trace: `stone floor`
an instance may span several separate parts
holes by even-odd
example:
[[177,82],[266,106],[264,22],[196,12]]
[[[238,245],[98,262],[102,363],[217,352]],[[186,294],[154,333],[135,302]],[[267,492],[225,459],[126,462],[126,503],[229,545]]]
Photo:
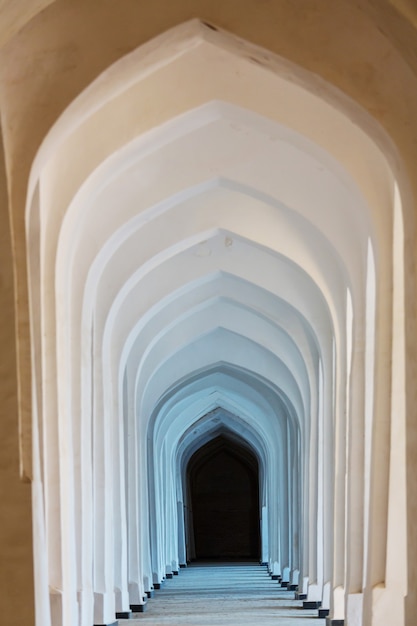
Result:
[[155,597],[149,600],[145,612],[141,614],[135,614],[129,622],[120,620],[119,624],[155,626],[178,626],[182,625],[197,626],[309,626],[324,626],[325,620],[317,618],[317,610],[302,610],[302,602],[294,600],[294,592],[283,590],[276,581],[272,581],[265,568],[253,563],[248,564],[236,563],[221,564],[198,563],[181,570],[178,576],[165,582],[162,589],[155,592]]

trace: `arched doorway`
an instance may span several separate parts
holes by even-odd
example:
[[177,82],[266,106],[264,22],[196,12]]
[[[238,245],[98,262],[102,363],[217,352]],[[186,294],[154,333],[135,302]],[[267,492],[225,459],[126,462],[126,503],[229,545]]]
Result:
[[195,550],[196,558],[211,559],[259,559],[260,554],[259,511],[259,476],[257,459],[248,448],[222,434],[201,447],[191,458],[187,470],[191,501]]

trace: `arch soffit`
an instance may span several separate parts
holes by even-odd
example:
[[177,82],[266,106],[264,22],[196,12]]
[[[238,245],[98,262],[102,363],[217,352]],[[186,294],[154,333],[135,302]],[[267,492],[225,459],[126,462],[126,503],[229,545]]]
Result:
[[[279,306],[281,305],[281,313],[287,316],[292,322],[297,321],[297,313],[293,310],[288,308],[281,302],[279,298],[271,298],[270,294],[261,290],[258,286],[248,291],[248,296],[255,295],[259,306],[263,305],[265,298],[270,309],[270,314],[276,316],[280,313]],[[304,332],[304,341],[307,347],[303,346],[303,361],[312,364],[317,361],[318,355],[316,341],[311,336],[311,328],[305,327],[305,323],[300,316],[300,323],[297,330]],[[231,276],[222,274],[216,275],[211,278],[216,282],[220,281],[224,288],[222,293],[226,294],[230,293],[229,282],[231,280],[235,283],[235,279]],[[131,357],[135,363],[133,372],[129,376],[135,376],[137,369],[136,360],[136,356],[131,354]],[[178,410],[183,410],[183,406],[177,397],[174,404],[175,404]],[[217,301],[219,292],[217,283],[211,294],[215,294]],[[135,405],[135,400],[131,395],[132,391],[129,396],[128,405]],[[239,280],[238,284],[246,288],[249,286],[246,282]],[[141,428],[145,428],[145,424],[141,423]],[[187,396],[192,393],[187,390]],[[132,418],[135,415],[136,411],[133,411]],[[120,389],[122,386],[122,381],[120,381]],[[232,291],[236,294],[236,288]],[[249,380],[245,380],[246,386]],[[144,418],[142,415],[141,418],[142,423]],[[189,309],[186,305],[185,310]],[[150,319],[154,319],[151,315]]]
[[[155,417],[153,432],[153,440],[157,446],[168,440],[175,444],[180,441],[182,434],[206,416],[219,409],[226,411],[228,415],[239,416],[240,422],[252,426],[267,439],[276,440],[287,429],[287,421],[294,419],[295,411],[288,411],[289,400],[282,391],[266,401],[254,387],[242,390],[237,387],[236,381],[231,381],[226,378],[216,376],[216,386],[209,385],[207,380],[203,381],[199,388],[195,385],[188,389],[189,395],[169,410],[163,410],[162,414]],[[297,429],[301,425],[297,421]],[[273,395],[270,390],[269,395]]]
[[[317,88],[317,77],[263,49],[223,32],[214,32],[196,19],[174,28],[134,51],[110,67],[73,101],[47,135],[34,162],[29,189],[29,199],[42,171],[58,151],[71,152],[71,141],[78,132],[80,139],[87,122],[92,121],[96,114],[105,110],[109,102],[115,101],[133,100],[131,88],[134,83],[140,85],[141,101],[147,91],[152,98],[152,88],[163,82],[161,76],[155,76],[159,70],[166,68],[172,73],[173,63],[180,61],[186,65],[190,60],[199,66],[199,74],[204,76],[206,89],[200,90],[200,80],[195,81],[187,67],[189,78],[184,84],[196,85],[205,101],[216,99],[235,103],[271,119],[280,119],[284,126],[295,129],[334,156],[337,162],[346,163],[345,169],[360,180],[363,173],[354,155],[370,156],[369,166],[386,174],[386,164],[380,151],[368,136],[343,113],[329,102],[334,99],[334,90],[330,85],[320,84],[321,90]],[[105,155],[115,153],[126,141],[126,133],[130,132],[132,136],[139,136],[148,128],[155,128],[178,112],[166,115],[166,107],[176,108],[172,98],[167,98],[145,116],[136,115],[136,124],[132,124],[126,129],[126,115],[111,115],[112,121],[123,121],[124,133],[115,127],[111,138],[113,143],[102,141],[95,155],[91,153],[90,172]],[[224,96],[207,95],[213,88],[212,81],[223,69],[228,72],[231,67],[236,76],[220,85],[224,90]],[[239,89],[242,78],[246,85],[249,75],[257,89]],[[324,127],[319,122],[324,119],[331,132],[325,135],[319,130]],[[236,63],[241,63],[248,70],[237,76]],[[210,65],[216,59],[216,72],[212,72]],[[239,103],[228,93],[240,95]],[[339,141],[344,128],[346,141]],[[186,110],[196,107],[184,102]],[[253,103],[244,103],[251,97],[256,99]],[[77,180],[76,189],[81,186],[83,180]],[[220,64],[218,55],[226,55]],[[172,97],[181,90],[177,90],[172,90]],[[281,98],[271,97],[278,92]],[[207,71],[201,72],[202,63]]]
[[[287,366],[297,381],[300,388],[308,389],[313,379],[313,372],[307,369],[307,364],[311,367],[311,354],[303,354],[289,329],[284,326],[273,321],[249,305],[238,302],[231,298],[216,296],[210,300],[196,306],[188,308],[185,314],[168,325],[162,326],[160,332],[148,338],[144,337],[138,352],[138,358],[134,360],[136,383],[141,375],[141,367],[146,368],[146,359],[154,350],[159,354],[167,355],[168,351],[175,352],[174,346],[179,335],[182,339],[176,343],[181,347],[185,341],[192,342],[194,338],[204,335],[219,327],[246,336],[262,346],[268,346]],[[164,348],[165,343],[169,344],[169,348]]]
[[[169,359],[181,358],[181,352],[194,345],[200,344],[200,348],[213,339],[220,330],[224,343],[236,346],[241,344],[240,351],[244,352],[248,347],[245,342],[250,341],[259,355],[257,359],[261,360],[267,353],[273,354],[276,360],[276,376],[281,375],[281,385],[288,384],[288,394],[296,393],[302,400],[305,412],[309,404],[310,393],[309,380],[303,362],[293,358],[292,350],[286,354],[282,339],[282,334],[270,331],[263,333],[261,324],[249,327],[250,318],[239,323],[228,315],[222,315],[223,319],[213,319],[213,311],[208,311],[209,317],[209,325],[206,324],[205,316],[199,315],[193,333],[188,334],[186,342],[181,338],[184,331],[183,325],[179,324],[174,329],[169,342],[169,346],[161,346],[162,358],[158,353],[149,357],[149,363],[145,363],[142,378],[149,382],[162,366],[161,364]],[[136,398],[140,398],[141,390],[146,389],[146,383],[142,382],[139,373],[136,380]],[[250,359],[242,359],[242,364],[251,369]],[[316,374],[315,370],[309,373],[311,377]],[[189,326],[187,320],[185,327]]]
[[[184,476],[185,468],[192,453],[222,431],[224,429],[246,442],[255,453],[259,463],[262,482],[270,475],[273,467],[281,466],[281,470],[285,473],[284,453],[288,443],[287,438],[287,430],[281,422],[281,428],[271,428],[271,421],[258,414],[256,420],[250,411],[246,414],[247,404],[239,405],[233,404],[229,406],[227,402],[223,402],[221,397],[218,393],[216,400],[220,404],[208,408],[197,420],[194,412],[190,413],[188,422],[182,424],[179,428],[177,423],[169,423],[167,432],[154,443],[154,452],[158,458],[163,449],[170,451],[170,461],[176,476]],[[295,454],[292,447],[288,454]],[[165,441],[169,444],[164,446]]]
[[[169,276],[159,267],[144,277],[140,286],[136,286],[137,296],[134,307],[125,307],[119,316],[111,320],[113,326],[118,326],[123,337],[128,337],[130,330],[139,324],[138,320],[153,305],[159,305],[167,295],[166,288],[171,298],[175,291],[183,289],[188,285],[197,285],[199,279],[215,272],[225,272],[251,283],[257,284],[288,302],[294,308],[303,313],[307,311],[306,302],[309,302],[310,322],[325,345],[324,332],[332,334],[332,324],[328,321],[327,306],[324,299],[301,268],[295,266],[279,256],[264,251],[237,237],[234,238],[235,253],[231,256],[225,249],[225,233],[219,232],[204,241],[209,241],[214,250],[215,266],[204,258],[199,263],[195,263],[195,251],[198,255],[198,243],[184,252],[180,263],[176,265],[176,272]],[[123,350],[123,342],[111,343],[112,333],[107,333],[107,349],[115,348],[112,358],[113,362],[120,363],[120,356]],[[253,265],[246,265],[240,261],[249,255]],[[140,296],[145,292],[149,295],[145,304]],[[339,315],[344,317],[344,307],[340,306]],[[336,316],[337,325],[344,327]],[[275,268],[272,276],[270,267]],[[158,308],[153,307],[153,312],[157,312]],[[120,307],[115,311],[122,311]],[[268,268],[270,273],[265,273]],[[117,353],[117,359],[113,358]]]
[[[196,164],[195,152],[206,146],[204,141],[192,144],[188,158],[181,147],[181,174],[176,175],[172,152],[166,159],[167,167],[165,173],[159,152],[154,155],[157,160],[154,165],[163,184],[154,185],[154,176],[146,169],[130,175],[129,181],[121,174],[113,191],[107,177],[105,187],[92,202],[90,196],[74,203],[80,207],[69,220],[69,215],[75,210],[73,202],[68,210],[60,232],[61,247],[65,251],[71,241],[71,252],[62,253],[64,265],[68,264],[70,258],[82,259],[86,268],[96,265],[101,273],[111,257],[113,271],[117,264],[117,256],[124,255],[122,243],[137,249],[139,243],[145,254],[155,254],[163,246],[167,247],[180,236],[178,224],[203,230],[211,227],[209,216],[215,211],[213,219],[223,218],[225,228],[236,228],[236,221],[240,218],[244,226],[247,212],[251,210],[263,214],[253,234],[255,240],[273,249],[276,241],[268,243],[272,233],[290,229],[285,235],[295,240],[293,245],[306,245],[306,239],[322,236],[321,244],[334,254],[334,261],[345,273],[346,282],[353,281],[358,272],[352,264],[351,245],[358,246],[358,253],[366,244],[368,229],[351,221],[356,214],[356,222],[368,213],[357,190],[351,186],[347,193],[348,182],[324,177],[326,166],[318,161],[311,164],[309,155],[290,157],[291,143],[286,141],[276,155],[263,154],[264,163],[260,166],[264,180],[255,180],[253,162],[239,181],[237,166],[242,169],[242,148],[236,138],[240,133],[233,128],[231,139],[225,139],[226,132],[223,128],[220,137],[228,145],[238,143],[232,168],[229,160],[228,171],[234,178],[224,179],[225,171],[218,162],[220,150],[214,149],[213,163]],[[166,234],[160,234],[159,223],[161,219],[172,223]],[[149,181],[149,186],[160,198],[150,197],[144,187],[143,178]],[[84,243],[77,251],[77,243],[80,233],[84,233]],[[197,167],[206,167],[206,172],[196,176]],[[213,168],[222,176],[212,179]],[[209,128],[209,139],[213,143],[213,130]],[[160,236],[154,236],[151,229],[157,229]],[[78,261],[77,271],[85,271]],[[253,145],[245,151],[253,154]],[[263,136],[262,145],[269,143]],[[275,164],[271,177],[271,162]],[[304,233],[304,241],[300,240],[300,233]],[[150,253],[150,241],[155,249]],[[101,216],[99,225],[96,212]],[[85,202],[90,206],[85,212]],[[89,232],[94,228],[94,238]],[[308,162],[302,165],[304,156]],[[226,213],[222,204],[229,208]],[[220,152],[226,152],[226,145]]]
[[171,387],[180,379],[191,374],[195,370],[212,366],[219,362],[230,363],[242,368],[259,374],[265,378],[269,378],[287,393],[301,415],[305,415],[305,408],[303,404],[303,397],[291,373],[278,357],[266,347],[261,346],[247,337],[219,327],[204,335],[200,336],[170,355],[162,364],[158,363],[151,375],[137,391],[140,401],[137,406],[137,415],[150,415],[155,404],[155,398],[160,398],[166,389]]
[[[191,472],[198,472],[210,458],[216,455],[218,451],[226,449],[228,454],[241,462],[247,469],[252,470],[256,467],[256,474],[258,474],[258,458],[246,441],[235,435],[230,431],[224,428],[218,431],[215,435],[200,446],[194,453],[190,459],[188,469]],[[201,453],[205,454],[205,458],[201,456]]]
[[[228,302],[239,306],[239,309],[248,311],[258,318],[274,324],[289,337],[295,349],[303,360],[308,370],[317,359],[320,349],[318,337],[314,335],[313,329],[302,314],[276,296],[258,286],[224,272],[215,272],[190,287],[186,284],[186,290],[180,289],[168,303],[165,297],[158,310],[149,309],[137,323],[133,333],[134,341],[127,340],[120,362],[120,377],[118,385],[122,384],[122,378],[126,375],[135,375],[138,370],[137,365],[140,361],[141,355],[146,353],[146,347],[151,336],[151,345],[165,332],[169,332],[173,326],[171,319],[182,321],[189,316],[218,302]],[[148,332],[142,332],[146,326],[151,326]],[[132,347],[127,346],[131,343]]]
[[[275,385],[271,381],[241,367],[227,363],[220,363],[183,378],[182,382],[176,384],[165,393],[151,415],[148,426],[148,436],[162,440],[172,425],[176,438],[180,437],[183,431],[192,427],[192,424],[220,406],[226,411],[226,405],[230,405],[229,414],[238,415],[248,423],[254,423],[257,429],[263,430],[265,440],[274,436],[274,428],[284,419],[296,420],[297,428],[301,427],[297,419],[297,413],[283,390]],[[279,422],[270,419],[274,415]]]
[[[225,428],[248,442],[255,452],[260,464],[262,476],[266,476],[269,470],[283,462],[284,452],[288,444],[287,420],[293,421],[296,413],[288,410],[288,403],[263,383],[261,387],[255,390],[247,384],[236,388],[242,397],[237,403],[229,404],[230,394],[228,388],[224,397],[222,393],[225,383],[218,380],[209,382],[213,375],[218,379],[219,371],[212,371],[192,383],[185,383],[185,389],[178,390],[175,395],[169,402],[172,408],[163,407],[155,419],[153,430],[154,451],[171,450],[172,462],[181,476],[191,454],[199,447],[218,433],[220,428]],[[201,391],[195,390],[195,385],[205,384],[205,397],[210,403],[201,404]],[[227,374],[221,377],[230,379],[230,368]],[[294,423],[296,433],[301,425]],[[178,400],[178,394],[182,395],[184,400]],[[295,432],[291,438],[292,445],[296,445],[293,439]]]
[[[138,311],[136,307],[133,314],[135,318],[138,314]],[[109,359],[109,363],[112,363],[116,360],[112,357],[113,358]],[[131,326],[128,324],[124,325],[128,328]],[[312,301],[310,301],[310,309],[312,306]],[[153,281],[155,282],[159,285],[159,281]],[[286,270],[287,274],[288,272],[288,267]],[[323,319],[323,316],[320,317]],[[157,300],[158,302],[158,297]],[[305,289],[304,291],[306,291]],[[111,379],[111,376],[110,377]]]
[[[200,35],[199,34],[199,36],[200,36]],[[281,85],[281,87],[282,87],[282,86]],[[317,106],[317,103],[316,104]]]
[[260,465],[264,470],[267,457],[266,453],[268,441],[264,441],[257,431],[249,424],[244,422],[238,417],[221,408],[217,408],[204,416],[190,426],[181,436],[174,454],[177,461],[177,465],[181,470],[181,474],[185,469],[193,454],[206,443],[220,434],[226,434],[231,437],[233,436],[250,449],[256,456]]
[[[326,262],[323,258],[322,267],[330,267],[328,266],[334,267],[334,258],[332,263]],[[332,289],[333,293],[337,289],[337,285],[340,285],[343,281],[338,280],[335,276],[333,287],[336,285],[336,288]],[[89,288],[85,290],[87,293],[94,294],[96,290]],[[106,282],[106,293],[109,297],[108,281],[104,281]],[[150,237],[147,239],[151,240],[156,241],[159,237]],[[323,245],[316,246],[316,250],[320,250],[323,249]],[[124,250],[120,252],[126,259],[126,251]],[[113,275],[114,273],[115,265],[111,265]],[[57,280],[58,285],[64,281]],[[79,267],[77,267],[77,275],[79,275]],[[124,281],[121,281],[116,283],[119,284]],[[304,258],[306,255],[304,250],[304,252]],[[311,232],[310,234],[309,239],[311,238]],[[311,263],[315,261],[310,260]],[[315,259],[318,257],[315,255]],[[359,290],[360,294],[362,290]]]
[[195,455],[201,449],[220,438],[238,447],[244,453],[243,457],[247,455],[247,461],[255,460],[259,474],[261,489],[261,494],[265,475],[265,460],[262,456],[262,451],[258,450],[257,442],[247,438],[239,432],[234,431],[232,427],[220,418],[221,424],[217,427],[206,432],[206,436],[201,435],[197,442],[195,438],[193,443],[181,453],[179,451],[180,461],[179,466],[180,474],[183,478],[183,485],[186,484],[185,475],[192,467],[196,467],[195,462]]
[[[321,338],[321,349],[326,351],[326,337],[333,334],[331,322],[326,322],[327,314],[326,307],[320,295],[315,292],[313,285],[309,286],[307,277],[301,281],[297,268],[292,269],[284,260],[280,271],[278,258],[275,265],[274,281],[263,272],[252,272],[257,257],[259,260],[259,268],[265,261],[271,270],[271,254],[263,255],[262,251],[256,251],[248,244],[234,238],[235,247],[240,247],[240,254],[231,262],[226,256],[225,269],[219,261],[223,246],[224,239],[228,239],[227,234],[220,233],[216,236],[203,241],[221,250],[215,256],[215,267],[203,259],[201,276],[196,276],[197,262],[193,262],[194,255],[199,253],[199,243],[189,252],[185,252],[183,260],[180,265],[174,266],[179,270],[175,272],[172,262],[169,267],[174,273],[174,277],[170,276],[168,282],[164,271],[158,269],[137,287],[137,299],[132,300],[129,306],[122,300],[119,306],[120,315],[113,318],[111,327],[116,328],[118,333],[118,341],[116,346],[113,342],[114,336],[109,330],[107,334],[107,350],[111,357],[108,362],[118,368],[120,363],[127,362],[131,350],[136,356],[133,362],[138,363],[139,350],[137,346],[144,345],[151,347],[158,330],[150,336],[145,333],[149,311],[154,316],[160,314],[165,307],[170,323],[164,327],[167,334],[174,325],[181,323],[182,316],[174,313],[177,309],[176,300],[182,298],[191,286],[189,317],[193,308],[193,292],[198,288],[202,295],[207,284],[207,274],[213,275],[213,270],[223,276],[226,269],[229,277],[233,271],[239,272],[238,280],[243,280],[249,285],[261,282],[261,273],[264,283],[263,288],[270,292],[277,287],[277,276],[282,276],[282,280],[279,284],[279,291],[273,296],[279,296],[282,303],[286,298],[290,308],[298,310],[301,315],[309,310],[313,319],[308,322],[314,327],[314,334]],[[247,268],[252,275],[246,276],[243,260],[251,255],[252,267]],[[338,320],[338,326],[343,328],[343,320],[345,309],[343,300],[338,313],[342,320]],[[145,291],[149,295],[144,309],[140,298]],[[194,332],[191,324],[181,335],[186,342],[188,332]],[[149,296],[151,289],[145,288],[152,283],[154,296],[152,301]],[[201,296],[196,296],[200,313],[202,312]],[[255,297],[258,287],[251,292],[251,298]],[[164,290],[166,286],[169,290],[168,295]],[[154,293],[162,287],[161,292]]]

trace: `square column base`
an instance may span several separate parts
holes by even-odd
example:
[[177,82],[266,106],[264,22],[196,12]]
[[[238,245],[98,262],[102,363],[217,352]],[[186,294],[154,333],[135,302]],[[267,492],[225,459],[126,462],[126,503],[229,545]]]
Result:
[[298,600],[306,600],[308,595],[303,593],[297,592],[295,594],[295,599]]
[[303,602],[303,609],[319,609],[321,605],[321,601],[312,601],[306,600],[304,601]]

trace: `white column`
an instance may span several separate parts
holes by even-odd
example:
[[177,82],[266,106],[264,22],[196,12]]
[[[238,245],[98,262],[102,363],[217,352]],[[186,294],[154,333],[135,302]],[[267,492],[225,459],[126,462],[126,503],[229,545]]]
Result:
[[112,431],[111,424],[106,421],[107,413],[103,405],[103,396],[101,352],[101,335],[96,329],[94,333],[93,388],[93,491],[94,515],[94,624],[112,624],[115,620],[114,573],[114,527],[113,508],[114,504],[113,481],[114,476]]

